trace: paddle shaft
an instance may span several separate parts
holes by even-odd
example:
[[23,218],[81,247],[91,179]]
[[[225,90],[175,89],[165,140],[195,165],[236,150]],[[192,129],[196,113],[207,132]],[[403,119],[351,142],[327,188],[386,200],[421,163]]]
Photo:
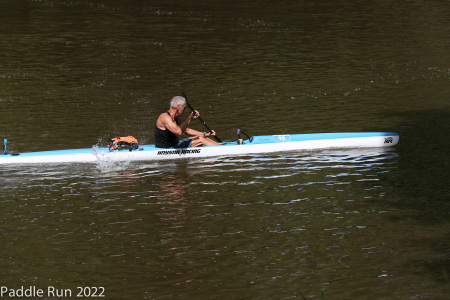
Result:
[[[187,106],[191,109],[191,110],[195,115],[195,110],[190,104],[183,90],[180,85],[178,86],[181,92],[183,97],[185,98]],[[200,116],[196,117],[200,120],[210,133],[212,133],[212,131],[208,126],[203,120]],[[214,134],[215,139],[220,143],[222,143],[222,141],[215,135]]]

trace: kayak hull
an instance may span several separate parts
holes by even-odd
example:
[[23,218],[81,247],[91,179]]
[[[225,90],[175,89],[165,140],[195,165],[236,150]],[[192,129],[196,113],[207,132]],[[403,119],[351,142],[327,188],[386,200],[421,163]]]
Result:
[[95,163],[102,160],[111,161],[147,161],[186,158],[196,158],[218,156],[228,156],[277,152],[324,149],[363,148],[374,148],[395,146],[399,140],[398,134],[386,132],[367,132],[363,133],[327,133],[305,134],[254,136],[251,142],[247,139],[242,145],[235,142],[228,142],[218,146],[185,148],[181,149],[165,148],[158,148],[153,145],[141,145],[138,151],[118,150],[111,151],[107,148],[100,148],[96,146],[90,148],[23,153],[19,155],[0,155],[0,164],[25,164],[68,163]]

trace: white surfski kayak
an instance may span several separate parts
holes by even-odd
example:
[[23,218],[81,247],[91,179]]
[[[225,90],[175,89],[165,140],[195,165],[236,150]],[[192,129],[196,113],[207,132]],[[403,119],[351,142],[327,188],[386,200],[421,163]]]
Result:
[[185,148],[181,149],[167,148],[158,148],[153,145],[140,145],[137,150],[116,150],[110,151],[108,147],[100,148],[95,145],[91,148],[64,150],[59,150],[0,155],[0,164],[36,164],[59,163],[94,163],[99,160],[120,161],[147,161],[172,159],[238,155],[290,151],[323,149],[368,148],[395,146],[399,140],[398,133],[382,132],[354,132],[352,133],[328,133],[256,136],[246,140],[241,144],[234,142],[227,142],[217,146]]

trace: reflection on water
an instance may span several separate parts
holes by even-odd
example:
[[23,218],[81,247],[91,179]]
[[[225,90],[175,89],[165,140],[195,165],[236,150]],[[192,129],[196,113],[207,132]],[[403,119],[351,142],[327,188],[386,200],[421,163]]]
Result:
[[[120,171],[98,172],[94,166],[80,165],[34,166],[29,170],[2,167],[2,172],[10,172],[8,178],[1,178],[6,190],[2,196],[3,239],[7,241],[2,263],[19,274],[30,273],[36,277],[31,283],[45,286],[51,282],[66,286],[72,284],[67,280],[81,280],[106,286],[110,294],[119,295],[122,281],[127,282],[127,293],[138,298],[144,295],[160,298],[176,296],[191,297],[210,294],[220,298],[233,297],[229,289],[240,290],[240,297],[269,296],[293,296],[302,291],[313,294],[328,289],[332,294],[360,298],[361,287],[371,287],[371,292],[382,297],[389,296],[392,290],[404,290],[397,283],[413,280],[406,265],[399,263],[398,258],[412,262],[430,248],[424,246],[402,251],[401,245],[411,241],[403,233],[402,223],[415,231],[417,236],[427,236],[429,230],[398,219],[398,213],[389,205],[397,200],[392,197],[392,187],[384,182],[384,178],[392,176],[398,165],[398,153],[394,150],[365,149],[359,150],[297,152],[241,157],[226,157],[134,164]],[[29,249],[29,258],[13,253],[16,248]],[[61,268],[52,268],[44,274],[41,269],[55,265],[64,266],[64,276]],[[90,268],[97,265],[103,269],[90,276]],[[12,279],[4,278],[5,284],[13,284],[14,273],[9,273]],[[14,265],[20,265],[22,269],[15,269]]]
[[162,223],[166,224],[168,230],[172,230],[184,227],[184,223],[188,217],[186,214],[186,206],[189,200],[184,196],[188,191],[188,186],[184,179],[176,175],[163,175],[156,179],[159,183],[159,194],[156,198],[159,202],[160,212],[156,214],[161,218]]

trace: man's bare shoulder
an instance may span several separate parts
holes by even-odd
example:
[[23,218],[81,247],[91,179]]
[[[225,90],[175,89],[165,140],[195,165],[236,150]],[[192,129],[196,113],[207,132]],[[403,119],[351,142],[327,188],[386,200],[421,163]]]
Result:
[[173,122],[171,116],[164,112],[165,113],[160,114],[156,122],[158,126],[169,124]]

